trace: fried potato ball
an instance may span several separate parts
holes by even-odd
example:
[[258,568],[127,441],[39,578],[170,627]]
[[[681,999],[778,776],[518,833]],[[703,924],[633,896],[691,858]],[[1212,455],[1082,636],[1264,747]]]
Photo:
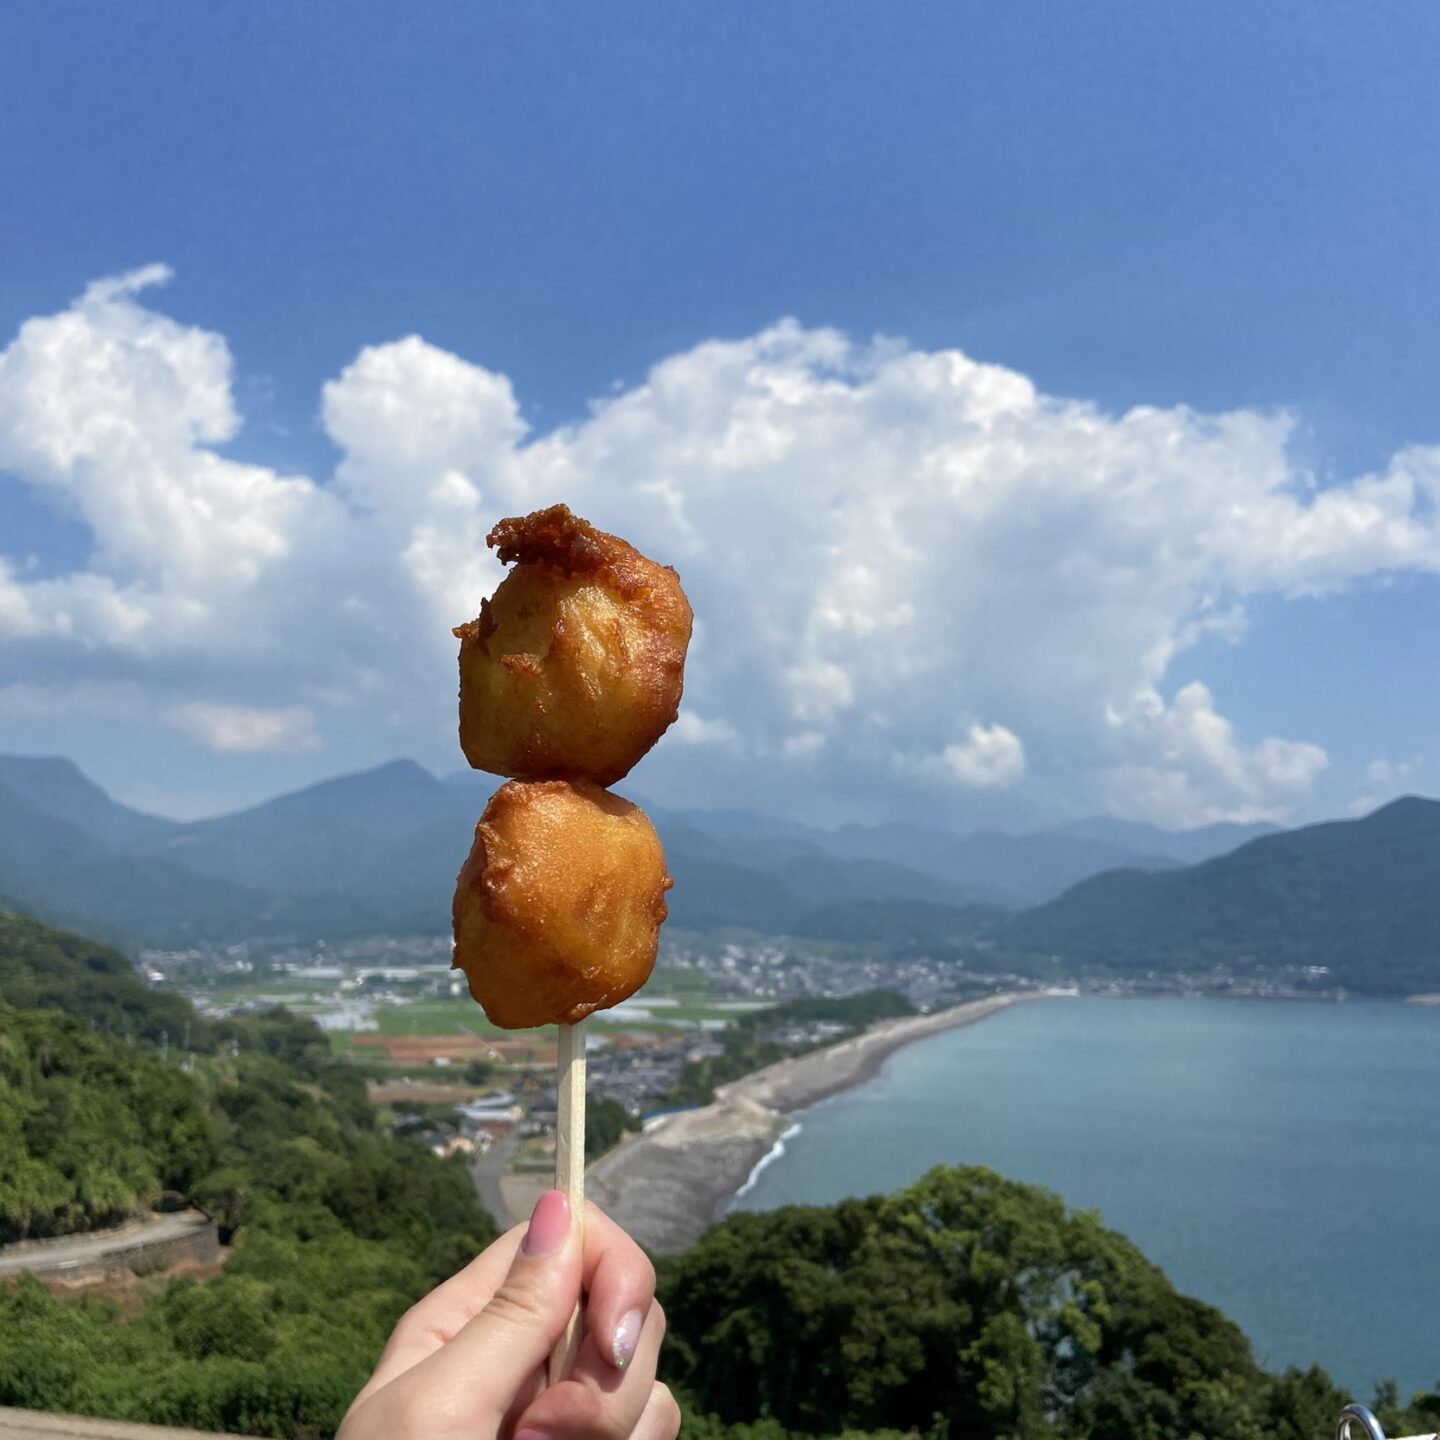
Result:
[[505,776],[587,779],[606,786],[625,776],[677,717],[693,614],[674,570],[649,560],[623,540],[599,530],[560,504],[497,523],[486,540],[504,563],[517,562],[475,619],[458,627],[460,744],[471,766]]
[[458,877],[453,907],[455,946],[453,967],[465,971],[470,992],[492,1022],[507,1029],[576,1022],[596,1010],[613,1006],[639,989],[650,976],[657,954],[659,928],[668,913],[664,893],[671,887],[660,840],[641,808],[586,781],[509,781],[492,796],[476,828],[473,848]]

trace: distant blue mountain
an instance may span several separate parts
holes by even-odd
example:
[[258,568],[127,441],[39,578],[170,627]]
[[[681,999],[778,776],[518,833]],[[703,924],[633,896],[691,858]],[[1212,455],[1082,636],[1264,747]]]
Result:
[[[0,756],[0,892],[38,914],[100,933],[159,944],[291,934],[300,939],[368,932],[446,933],[452,888],[494,778],[467,771],[440,780],[411,760],[400,760],[312,785],[234,813],[185,824],[147,815],[115,802],[66,759]],[[1087,835],[1072,826],[1033,835],[963,834],[932,826],[890,824],[826,830],[743,810],[653,811],[677,885],[670,897],[674,927],[695,930],[725,928],[837,938],[914,933],[918,917],[948,936],[970,931],[997,906],[1015,908],[1052,898],[1080,879],[1115,866],[1157,870],[1179,863],[1144,826]]]
[[[742,847],[753,863],[775,864],[804,855],[827,855],[838,860],[896,866],[940,880],[966,902],[986,902],[1017,907],[1049,900],[1083,878],[1112,868],[1171,869],[1185,862],[1186,832],[1167,832],[1143,826],[1120,826],[1118,835],[1086,834],[1078,824],[1016,836],[993,831],[967,832],[919,823],[849,824],[830,830],[740,810],[658,812],[666,825],[682,824],[718,843]],[[912,898],[934,900],[937,896],[916,894]],[[1095,821],[1098,832],[1107,822]]]
[[1440,990],[1440,801],[1407,796],[1358,819],[1328,822],[1259,837],[1228,853],[1184,869],[1160,874],[1118,871],[1091,877],[1048,904],[1013,917],[996,929],[997,940],[1013,953],[1053,958],[1066,970],[1105,969],[1117,974],[1204,974],[1216,969],[1244,976],[1291,967],[1324,966],[1323,984],[1376,995]]
[[[72,927],[97,938],[124,941],[140,940],[167,946],[280,934],[313,933],[317,926],[350,922],[342,934],[368,928],[360,915],[331,915],[327,903],[264,892],[228,879],[201,875],[181,865],[108,845],[77,823],[47,812],[9,787],[0,784],[0,891],[9,903],[43,920]],[[114,834],[114,815],[102,817],[102,826]]]
[[475,803],[410,760],[398,760],[361,772],[328,780],[228,815],[172,827],[140,847],[145,853],[172,860],[197,872],[293,895],[334,892],[363,898],[368,908],[376,904],[367,882],[377,872],[385,876],[388,890],[395,891],[396,876],[389,873],[396,864],[403,875],[413,872],[417,862],[409,847],[418,840],[423,863],[434,866],[436,843],[458,858],[440,863],[439,883],[397,902],[402,906],[444,903],[430,924],[448,923],[448,894],[442,895],[468,849],[476,815]]
[[138,811],[116,802],[71,761],[60,757],[0,756],[0,784],[45,814],[76,824],[102,844],[122,847],[157,839],[173,828],[176,822]]

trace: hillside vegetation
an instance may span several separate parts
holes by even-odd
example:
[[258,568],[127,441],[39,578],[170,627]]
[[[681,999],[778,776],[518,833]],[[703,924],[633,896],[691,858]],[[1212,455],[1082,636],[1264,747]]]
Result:
[[189,1026],[191,1043],[203,1048],[214,1042],[214,1030],[193,1023],[194,1009],[180,996],[149,990],[124,955],[109,945],[53,928],[25,915],[0,909],[0,999],[14,1008],[59,1009],[107,1034],[161,1043],[164,1036],[179,1045]]
[[[201,1287],[185,1280],[159,1289],[141,1315],[124,1321],[110,1302],[61,1303],[29,1279],[0,1289],[0,1403],[308,1439],[331,1434],[398,1315],[431,1285],[473,1257],[495,1234],[464,1169],[379,1128],[358,1068],[333,1056],[318,1027],[281,1011],[211,1026],[176,998],[152,995],[113,951],[14,917],[0,917],[0,975],[7,1000],[23,995],[44,1009],[0,1005],[0,1239],[58,1234],[113,1220],[171,1188],[208,1208],[234,1248],[223,1274]],[[200,1051],[189,1072],[180,1067],[177,1020]],[[153,1037],[167,1029],[173,1038],[166,1060]]]
[[216,1163],[214,1130],[187,1076],[64,1015],[18,1009],[0,1002],[0,1179],[0,1244],[88,1229],[126,1219],[139,1202],[156,1198],[162,1190],[192,1191]]
[[[1179,1294],[1132,1244],[1087,1212],[1068,1211],[1058,1196],[978,1168],[938,1168],[894,1196],[732,1216],[685,1254],[662,1263],[659,1292],[670,1323],[669,1377],[690,1403],[685,1434],[751,1440],[867,1432],[990,1440],[1315,1440],[1330,1433],[1345,1396],[1320,1368],[1274,1375],[1260,1368],[1242,1331],[1211,1306]],[[1391,1434],[1433,1429],[1440,1418],[1440,1395],[1429,1395],[1402,1416],[1389,1401]]]

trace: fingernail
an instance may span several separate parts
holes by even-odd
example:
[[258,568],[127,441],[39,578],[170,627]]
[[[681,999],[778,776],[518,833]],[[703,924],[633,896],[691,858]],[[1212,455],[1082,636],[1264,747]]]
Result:
[[561,1248],[568,1234],[571,1218],[570,1204],[565,1192],[553,1189],[544,1193],[537,1202],[521,1248],[529,1256],[544,1256],[552,1254]]
[[551,1440],[548,1432],[532,1427],[527,1427],[515,1433],[513,1440]]
[[641,1310],[637,1308],[626,1313],[618,1324],[613,1337],[611,1359],[617,1369],[624,1370],[632,1359],[641,1333],[643,1318]]

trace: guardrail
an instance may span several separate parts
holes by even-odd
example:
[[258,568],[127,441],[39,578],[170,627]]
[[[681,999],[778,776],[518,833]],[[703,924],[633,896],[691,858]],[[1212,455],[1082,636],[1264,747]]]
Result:
[[[1365,1406],[1353,1403],[1344,1407],[1338,1418],[1335,1433],[1335,1440],[1356,1440],[1352,1432],[1352,1426],[1357,1426],[1366,1440],[1389,1440],[1376,1416]],[[1406,1437],[1394,1437],[1394,1440],[1440,1440],[1435,1431],[1425,1435]]]

